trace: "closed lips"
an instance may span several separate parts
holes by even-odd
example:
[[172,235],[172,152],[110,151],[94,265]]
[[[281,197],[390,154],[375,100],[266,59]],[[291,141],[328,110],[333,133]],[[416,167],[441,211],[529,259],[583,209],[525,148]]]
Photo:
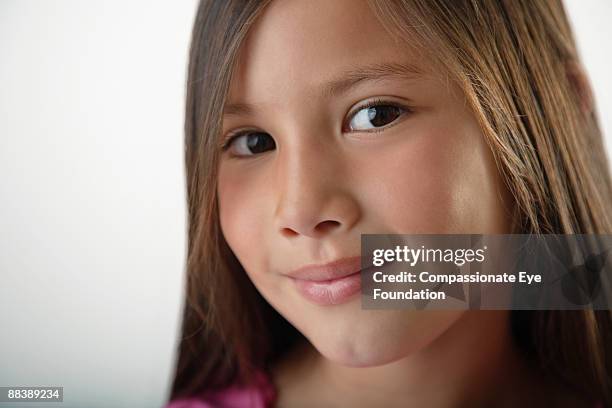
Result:
[[359,273],[361,266],[361,257],[351,257],[320,265],[311,265],[303,267],[293,271],[288,275],[293,281],[298,292],[307,300],[315,304],[322,306],[336,305],[345,303],[361,290],[361,277]]

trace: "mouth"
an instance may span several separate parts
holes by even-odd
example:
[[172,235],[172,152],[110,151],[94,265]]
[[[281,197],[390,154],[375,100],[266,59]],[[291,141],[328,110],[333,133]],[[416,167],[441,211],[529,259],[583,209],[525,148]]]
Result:
[[325,306],[342,304],[352,299],[361,290],[361,257],[356,257],[344,258],[333,262],[317,265],[309,265],[290,272],[287,276],[292,279],[299,293],[309,301],[316,304]]

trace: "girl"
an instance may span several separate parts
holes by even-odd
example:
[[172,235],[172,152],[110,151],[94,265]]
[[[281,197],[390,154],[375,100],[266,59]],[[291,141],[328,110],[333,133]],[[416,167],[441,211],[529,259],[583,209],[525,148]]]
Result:
[[[362,310],[358,296],[342,286],[359,268],[361,233],[485,233],[612,233],[612,187],[589,87],[579,63],[570,28],[560,1],[422,0],[203,0],[196,15],[190,57],[186,117],[186,161],[189,205],[188,294],[179,359],[170,407],[391,407],[592,406],[611,403],[611,323],[609,311],[459,311]],[[320,284],[333,276],[335,285]]]

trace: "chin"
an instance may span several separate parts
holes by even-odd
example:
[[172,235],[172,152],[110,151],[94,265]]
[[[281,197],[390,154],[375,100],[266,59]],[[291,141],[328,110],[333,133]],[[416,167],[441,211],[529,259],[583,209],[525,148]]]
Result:
[[348,354],[344,353],[328,354],[317,348],[322,355],[329,360],[334,363],[348,367],[355,368],[363,368],[380,366],[388,364],[407,356],[400,353],[378,353],[374,352]]
[[396,329],[386,330],[381,331],[380,325],[368,327],[363,323],[352,325],[343,325],[325,330],[320,326],[314,332],[307,336],[313,346],[326,358],[334,363],[349,367],[372,367],[387,364],[407,356],[415,346],[414,342],[410,341],[409,333],[398,333]]
[[352,318],[345,317],[339,322],[326,322],[322,319],[318,321],[317,327],[311,327],[312,331],[307,328],[304,333],[314,347],[326,358],[334,363],[349,367],[374,367],[389,364],[418,352],[433,342],[457,320],[462,312],[428,312],[376,310],[377,311],[363,311]]

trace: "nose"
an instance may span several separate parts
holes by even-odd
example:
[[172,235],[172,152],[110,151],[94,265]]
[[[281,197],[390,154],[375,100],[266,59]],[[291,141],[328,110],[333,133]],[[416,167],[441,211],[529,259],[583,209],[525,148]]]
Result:
[[358,221],[360,217],[360,208],[345,175],[342,158],[338,156],[340,153],[321,145],[313,145],[291,150],[280,154],[276,180],[277,184],[278,199],[275,214],[275,218],[278,230],[285,238],[295,238],[302,236],[313,238],[322,238],[329,235],[350,230]]

